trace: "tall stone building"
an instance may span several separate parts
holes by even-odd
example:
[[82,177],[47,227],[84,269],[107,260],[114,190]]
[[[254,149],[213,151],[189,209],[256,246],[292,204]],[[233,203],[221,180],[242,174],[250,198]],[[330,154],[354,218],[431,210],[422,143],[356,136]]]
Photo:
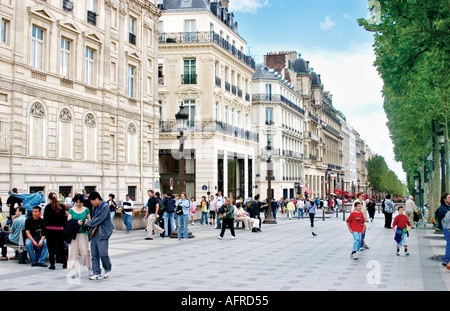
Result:
[[[246,56],[246,41],[240,35],[232,12],[228,11],[228,1],[190,0],[186,1],[160,0],[159,5],[164,11],[160,23],[158,94],[161,107],[160,146],[160,164],[161,186],[164,193],[170,190],[172,179],[174,192],[179,193],[180,189],[185,189],[189,197],[196,197],[198,202],[203,195],[212,194],[222,191],[224,195],[234,198],[238,196],[246,197],[253,194],[255,169],[254,164],[258,142],[258,135],[252,131],[251,82],[255,69],[255,64],[252,58]],[[179,135],[175,117],[182,104],[189,114],[188,129],[184,133],[185,137],[183,158],[185,163],[180,186]]]
[[304,183],[304,139],[305,113],[302,96],[296,91],[291,83],[281,76],[278,72],[263,65],[258,65],[253,78],[253,126],[260,138],[260,145],[258,149],[258,159],[256,165],[257,173],[256,184],[260,193],[266,195],[268,186],[268,165],[269,156],[272,164],[273,176],[271,184],[272,193],[271,197],[275,199],[296,197],[296,186]]
[[[342,118],[333,106],[331,93],[325,90],[320,77],[310,66],[309,62],[300,57],[294,50],[285,52],[270,53],[265,56],[265,65],[277,72],[292,85],[302,99],[305,119],[303,125],[297,128],[303,132],[303,171],[300,182],[293,183],[292,187],[296,187],[296,194],[309,192],[310,196],[325,198],[337,188],[341,179],[343,158],[343,149]],[[291,192],[288,197],[292,197]]]
[[43,190],[46,194],[51,191],[59,191],[64,194],[97,190],[104,196],[114,192],[119,201],[129,192],[136,201],[144,200],[147,188],[155,188],[159,182],[158,161],[158,134],[157,75],[158,19],[161,14],[155,1],[135,0],[0,0],[1,37],[0,48],[0,154],[0,195],[6,196],[7,191],[14,187],[25,193]]

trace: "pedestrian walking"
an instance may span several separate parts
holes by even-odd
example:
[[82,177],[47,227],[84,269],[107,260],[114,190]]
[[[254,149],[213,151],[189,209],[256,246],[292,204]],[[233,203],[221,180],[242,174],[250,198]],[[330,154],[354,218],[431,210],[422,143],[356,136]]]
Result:
[[411,194],[406,201],[405,204],[404,211],[408,219],[411,224],[411,228],[415,228],[414,221],[414,213],[418,213],[418,209],[414,201],[414,198]]
[[166,233],[164,232],[166,231],[156,224],[157,218],[159,217],[158,212],[159,214],[159,203],[158,199],[155,195],[153,190],[148,190],[148,194],[149,198],[147,202],[147,210],[143,220],[147,220],[147,225],[146,229],[147,233],[147,238],[146,236],[145,240],[153,240],[153,231],[156,231],[161,234],[162,233]]
[[218,215],[218,210],[221,208],[225,201],[225,199],[223,196],[221,191],[218,191],[217,195],[215,198],[215,210],[217,217],[217,226],[214,228],[219,229],[221,229],[221,219]]
[[298,219],[300,219],[300,216],[303,220],[304,213],[305,203],[303,198],[299,198],[296,205],[297,211]]
[[384,207],[383,212],[385,216],[385,223],[384,227],[388,229],[392,229],[392,225],[391,227],[392,221],[392,216],[394,212],[394,204],[392,200],[391,199],[391,195],[389,194],[387,194],[385,199],[384,202]]
[[184,193],[181,193],[180,198],[176,203],[177,208],[177,217],[178,225],[177,223],[178,233],[178,239],[180,242],[183,237],[183,241],[187,241],[188,239],[188,219],[190,211],[190,202],[186,197],[186,193],[182,192]]
[[197,206],[196,202],[194,197],[192,197],[190,203],[190,211],[191,225],[194,225],[194,217],[196,212]]
[[121,212],[123,217],[123,222],[126,228],[126,233],[129,234],[132,228],[132,220],[134,207],[134,203],[131,199],[130,195],[126,193],[126,197],[125,199],[122,203],[122,208]]
[[358,256],[357,254],[360,249],[362,239],[362,235],[365,230],[365,220],[364,215],[361,211],[361,203],[355,201],[354,210],[346,220],[349,231],[353,236],[353,245],[351,255],[350,255],[352,259],[357,260]]
[[404,207],[400,206],[399,205],[398,210],[399,215],[396,216],[393,223],[393,229],[395,233],[394,239],[397,243],[397,250],[396,255],[399,256],[400,249],[402,246],[404,247],[405,255],[409,257],[408,247],[408,243],[409,231],[411,224],[408,218],[404,213]]
[[208,224],[208,218],[209,202],[207,201],[205,196],[202,196],[201,207],[201,217],[200,224],[203,225],[203,221],[204,219],[207,226]]
[[66,215],[66,210],[64,206],[60,203],[57,196],[55,192],[50,192],[48,196],[50,203],[46,205],[43,215],[44,223],[45,221],[47,236],[46,234],[47,244],[49,253],[49,257],[50,265],[48,269],[55,270],[55,264],[56,260],[63,264],[63,269],[67,269],[67,259],[64,242],[64,228],[67,220]]
[[213,195],[210,196],[209,207],[209,211],[210,225],[214,225],[215,224],[216,210],[215,203],[215,199]]
[[[366,203],[364,199],[364,195],[365,196],[363,192],[359,192],[356,194],[356,198],[354,202],[353,203],[352,209],[351,211],[353,212],[355,208],[355,204],[358,202],[361,203],[361,212],[363,213],[365,221],[368,222],[369,222],[369,215],[366,207]],[[360,250],[369,249],[369,248],[365,241],[366,234],[367,230],[363,230],[365,231],[362,234],[361,241]]]
[[[174,218],[175,212],[175,202],[173,194],[170,191],[168,194],[167,192],[167,196],[163,201],[163,203],[165,207],[164,216],[163,215],[164,221],[164,225],[165,237],[168,237],[170,233],[174,231],[176,227]],[[169,227],[170,225],[170,229],[169,231]]]
[[437,211],[438,211],[438,217],[442,217],[442,226],[443,232],[446,242],[446,248],[445,253],[442,264],[448,269],[450,270],[450,212],[449,214],[450,208],[450,194],[448,193],[443,193],[440,200],[441,205],[440,206]]
[[257,229],[253,232],[261,232],[261,225],[262,223],[260,215],[260,201],[259,203],[260,196],[261,195],[257,194],[252,201],[252,206],[250,216],[251,218],[259,220],[257,221],[258,225],[258,228],[254,228],[252,229]]
[[113,194],[109,194],[109,198],[108,203],[109,204],[111,220],[113,221],[113,225],[114,223],[114,218],[116,213],[117,207],[117,203],[113,200],[115,199],[115,195]]
[[367,206],[367,209],[369,217],[371,222],[373,222],[376,209],[376,204],[373,198],[369,198],[369,201],[366,206]]
[[287,203],[286,207],[287,211],[287,216],[289,220],[292,220],[293,214],[295,210],[295,206],[293,202],[288,198],[286,199]]
[[316,212],[317,206],[314,201],[307,200],[306,206],[308,215],[309,215],[310,221],[310,225],[312,229],[314,226],[314,219]]
[[75,238],[70,241],[68,248],[68,267],[71,271],[71,277],[74,278],[79,276],[79,257],[81,260],[82,265],[86,267],[91,271],[92,269],[92,262],[91,255],[89,247],[89,242],[86,228],[84,225],[86,221],[91,219],[90,213],[89,209],[83,206],[83,199],[81,194],[76,194],[73,199],[75,206],[69,209],[67,220],[75,220],[78,222],[79,228]]
[[225,198],[225,202],[224,204],[218,212],[219,217],[223,218],[222,219],[222,223],[221,232],[219,236],[216,237],[221,240],[222,240],[227,226],[230,230],[231,235],[231,239],[235,239],[234,220],[234,212],[235,208],[230,198]]
[[[86,225],[92,229],[90,244],[91,248],[92,274],[88,279],[95,280],[109,277],[112,266],[108,251],[109,247],[109,239],[114,229],[112,221],[110,216],[108,203],[104,201],[98,192],[95,191],[89,194],[89,200],[93,207],[93,219],[86,221]],[[101,261],[104,271],[104,275],[101,274],[100,261]]]

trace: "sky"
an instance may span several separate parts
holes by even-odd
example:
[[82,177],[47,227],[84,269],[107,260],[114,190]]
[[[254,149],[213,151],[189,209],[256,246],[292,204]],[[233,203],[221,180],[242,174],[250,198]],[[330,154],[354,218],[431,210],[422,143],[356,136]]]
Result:
[[374,38],[372,33],[368,32],[358,25],[357,18],[368,18],[367,0],[230,0],[230,9],[234,14],[234,19],[238,24],[238,32],[246,40],[249,54],[253,56],[258,64],[263,62],[263,56],[270,52],[289,51],[297,51],[310,65],[316,73],[320,74],[324,89],[333,95],[333,106],[344,113],[349,124],[358,132],[374,154],[378,154],[384,157],[389,168],[396,173],[400,180],[406,181],[406,176],[400,163],[395,161],[392,141],[386,124],[387,119],[383,106],[382,86],[383,82],[374,66],[375,56],[373,49]]

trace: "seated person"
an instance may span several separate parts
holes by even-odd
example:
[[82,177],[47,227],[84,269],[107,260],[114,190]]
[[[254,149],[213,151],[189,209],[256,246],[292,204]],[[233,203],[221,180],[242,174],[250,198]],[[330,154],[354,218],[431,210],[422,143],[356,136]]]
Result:
[[241,221],[244,223],[245,229],[246,229],[250,230],[252,226],[252,220],[249,216],[247,212],[242,208],[242,203],[238,203],[236,204],[236,208],[234,211],[234,217],[235,221]]
[[[7,244],[19,244],[20,232],[25,229],[25,222],[27,218],[26,214],[27,212],[24,207],[20,207],[16,209],[15,216],[15,220],[12,225],[10,231],[4,231],[0,232],[0,247],[2,248],[2,252],[0,260],[8,260],[7,255]],[[17,252],[18,252],[16,249],[16,255],[9,259],[18,259]]]
[[47,242],[45,238],[46,231],[45,230],[45,223],[41,216],[41,206],[34,206],[32,212],[32,216],[27,219],[25,223],[26,237],[27,235],[26,244],[25,242],[28,255],[32,262],[32,266],[47,267],[46,261],[48,253]]

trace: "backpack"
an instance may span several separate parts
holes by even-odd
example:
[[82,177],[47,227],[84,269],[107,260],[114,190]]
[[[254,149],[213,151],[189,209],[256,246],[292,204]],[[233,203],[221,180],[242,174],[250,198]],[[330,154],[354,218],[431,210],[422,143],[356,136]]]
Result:
[[447,212],[445,216],[442,220],[441,224],[443,229],[445,229],[450,230],[450,212]]
[[[434,223],[436,228],[442,230],[443,226],[442,228],[442,220],[439,215],[439,209],[437,209],[434,214],[433,219],[433,223]],[[447,211],[446,215],[446,217],[448,213],[449,214]]]
[[169,198],[165,200],[166,205],[165,206],[165,212],[170,213],[176,212],[175,211],[175,201],[171,198]]
[[158,213],[159,217],[161,217],[162,218],[164,214],[166,208],[163,203],[161,199],[157,199],[157,203],[159,207]]
[[251,199],[247,201],[246,205],[247,211],[251,211],[253,203],[253,200]]

